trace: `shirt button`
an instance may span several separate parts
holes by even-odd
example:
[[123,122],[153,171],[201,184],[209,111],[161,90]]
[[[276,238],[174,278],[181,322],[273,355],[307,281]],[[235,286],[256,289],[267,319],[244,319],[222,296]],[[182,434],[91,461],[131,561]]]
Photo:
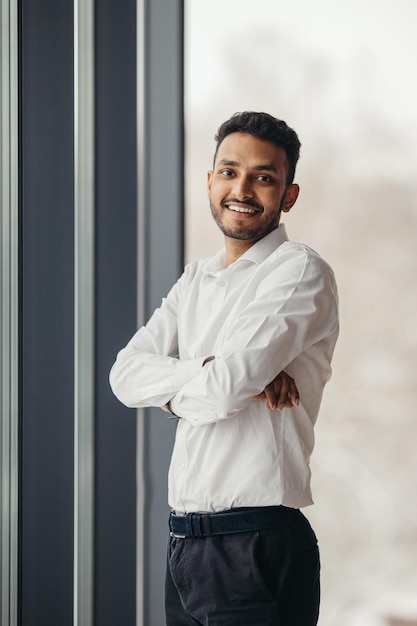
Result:
[[181,470],[185,470],[186,466],[183,462],[180,466]]

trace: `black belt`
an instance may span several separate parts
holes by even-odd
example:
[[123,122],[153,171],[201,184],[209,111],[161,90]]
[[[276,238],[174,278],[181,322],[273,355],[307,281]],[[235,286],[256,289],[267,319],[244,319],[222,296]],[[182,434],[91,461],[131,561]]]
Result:
[[248,532],[274,528],[291,522],[300,514],[299,510],[282,506],[274,506],[270,507],[258,507],[233,509],[217,513],[193,513],[181,514],[171,513],[169,523],[170,532],[171,536],[180,538],[193,537],[197,538],[236,533]]

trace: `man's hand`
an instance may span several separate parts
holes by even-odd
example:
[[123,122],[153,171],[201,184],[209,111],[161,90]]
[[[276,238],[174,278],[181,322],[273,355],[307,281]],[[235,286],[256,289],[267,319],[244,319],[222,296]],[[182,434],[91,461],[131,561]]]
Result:
[[267,406],[269,410],[281,410],[284,408],[289,408],[299,405],[299,394],[294,379],[289,376],[286,372],[281,371],[274,380],[273,380],[265,387],[264,391],[253,398],[254,400],[266,402]]

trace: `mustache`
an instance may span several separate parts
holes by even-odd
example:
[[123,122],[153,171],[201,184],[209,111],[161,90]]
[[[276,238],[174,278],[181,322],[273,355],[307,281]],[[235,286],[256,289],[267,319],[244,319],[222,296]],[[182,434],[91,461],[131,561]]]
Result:
[[225,206],[231,204],[239,205],[248,206],[260,211],[263,211],[263,206],[251,200],[243,201],[241,201],[235,198],[226,198],[228,199],[224,200],[222,204]]

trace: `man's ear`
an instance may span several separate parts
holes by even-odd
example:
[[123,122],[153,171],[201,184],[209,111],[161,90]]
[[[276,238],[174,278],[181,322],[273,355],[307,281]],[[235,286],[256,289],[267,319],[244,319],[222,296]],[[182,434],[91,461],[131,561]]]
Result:
[[289,212],[295,203],[298,197],[300,189],[298,184],[292,183],[287,189],[285,193],[285,198],[284,203],[282,209],[283,212]]
[[212,179],[213,175],[213,171],[211,170],[210,169],[207,173],[207,186],[208,196],[210,196],[211,186]]

